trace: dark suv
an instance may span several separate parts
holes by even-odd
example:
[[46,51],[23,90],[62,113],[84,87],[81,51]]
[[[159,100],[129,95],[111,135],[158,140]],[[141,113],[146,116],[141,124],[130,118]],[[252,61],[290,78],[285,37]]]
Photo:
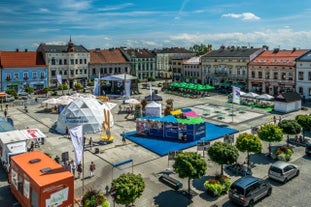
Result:
[[254,206],[255,201],[256,202],[263,197],[271,195],[272,191],[272,187],[270,183],[262,179],[250,176],[246,176],[239,179],[232,184],[229,191],[229,198],[232,202],[242,206]]

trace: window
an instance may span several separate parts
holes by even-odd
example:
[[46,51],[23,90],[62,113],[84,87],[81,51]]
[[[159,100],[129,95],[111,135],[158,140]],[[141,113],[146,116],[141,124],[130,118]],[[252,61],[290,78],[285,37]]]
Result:
[[298,92],[298,93],[302,95],[303,93],[303,87],[299,87]]
[[79,59],[79,64],[82,64],[82,59]]
[[59,60],[59,65],[62,65],[62,59]]
[[64,65],[67,65],[67,59],[64,59]]
[[70,70],[70,73],[73,77],[74,73],[74,70]]
[[310,82],[311,78],[311,72],[308,72],[308,79]]
[[251,71],[251,78],[255,78],[255,71]]
[[18,73],[14,73],[14,80],[18,80]]
[[32,78],[35,79],[37,79],[37,72],[33,72],[32,74]]
[[23,78],[24,80],[28,80],[28,73],[26,72],[23,73]]
[[75,64],[78,64],[78,59],[75,59]]
[[18,176],[18,192],[19,190],[22,194],[23,192],[23,178],[19,173]]
[[51,65],[55,65],[55,59],[54,56],[51,60]]
[[309,96],[311,96],[311,88],[309,88]]
[[282,80],[286,80],[286,73],[284,72],[282,72],[281,78]]
[[262,71],[258,71],[258,78],[261,79],[262,79]]
[[288,74],[288,80],[293,80],[293,74],[294,73],[290,72]]
[[70,59],[71,66],[72,65],[74,65],[74,59]]
[[34,207],[39,207],[39,197],[37,192],[32,188],[31,189],[31,206]]
[[52,76],[55,76],[56,75],[56,71],[54,70],[52,70],[51,73]]
[[273,77],[274,80],[277,80],[278,78],[278,72],[274,72]]
[[303,72],[298,72],[298,80],[303,80],[303,74],[304,76]]
[[270,72],[268,71],[266,72],[265,73],[265,79],[270,79]]
[[45,76],[44,72],[40,72],[40,78],[43,79],[45,78]]
[[67,75],[67,70],[65,70],[64,73],[64,75]]
[[87,64],[87,59],[84,59],[84,64]]

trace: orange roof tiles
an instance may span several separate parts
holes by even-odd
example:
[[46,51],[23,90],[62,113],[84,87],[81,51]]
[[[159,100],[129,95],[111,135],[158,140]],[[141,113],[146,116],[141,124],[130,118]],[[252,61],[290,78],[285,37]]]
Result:
[[128,63],[128,62],[124,56],[122,54],[120,50],[116,48],[117,49],[112,48],[114,49],[98,50],[99,49],[91,50],[90,51],[90,64],[99,63],[103,64],[112,63]]
[[253,65],[260,66],[288,66],[290,67],[295,66],[296,62],[295,60],[302,55],[309,51],[310,50],[294,50],[296,49],[290,50],[280,50],[276,49],[271,51],[266,50],[249,63],[250,66],[255,66]]
[[42,53],[34,52],[25,52],[7,51],[1,51],[0,55],[0,59],[1,67],[3,68],[7,68],[26,67],[41,67],[46,66],[46,65],[43,58]]

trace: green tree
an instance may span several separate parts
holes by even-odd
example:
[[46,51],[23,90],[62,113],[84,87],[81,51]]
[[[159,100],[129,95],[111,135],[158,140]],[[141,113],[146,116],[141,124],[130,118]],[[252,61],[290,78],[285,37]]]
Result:
[[301,131],[301,127],[299,123],[295,120],[282,120],[282,121],[278,123],[278,125],[282,130],[284,134],[287,134],[287,141],[288,139],[287,143],[289,144],[289,135],[296,135],[300,133]]
[[309,115],[297,115],[295,118],[295,119],[302,128],[303,136],[304,137],[305,135],[305,131],[309,129],[310,129],[311,125],[311,116]]
[[176,173],[178,173],[179,177],[182,178],[188,178],[188,193],[190,193],[190,180],[202,177],[205,173],[207,168],[207,165],[204,159],[202,159],[201,155],[195,152],[183,152],[178,154],[175,158],[175,162],[173,165],[173,167]]
[[239,154],[238,149],[234,146],[230,145],[229,143],[219,142],[215,142],[208,150],[208,154],[211,160],[221,165],[221,175],[223,175],[223,164],[231,164],[237,161]]
[[116,189],[116,193],[115,202],[118,204],[126,205],[133,204],[136,200],[136,199],[140,197],[145,188],[145,184],[143,179],[141,175],[137,175],[132,173],[126,173],[128,174],[123,174],[119,177],[113,180],[112,183],[111,187],[112,189]]
[[29,93],[27,94],[32,94],[34,92],[34,88],[30,87],[26,87],[25,92]]
[[196,56],[204,55],[205,54],[209,51],[212,50],[212,45],[210,44],[207,45],[203,44],[197,45],[199,44],[197,44],[193,45],[193,46],[189,48],[189,50],[196,53]]
[[269,142],[269,155],[271,155],[271,142],[280,142],[283,138],[283,132],[281,128],[276,125],[270,123],[262,126],[258,129],[258,136],[261,140]]
[[247,133],[241,133],[237,138],[236,145],[235,145],[239,151],[243,152],[247,152],[247,163],[249,167],[250,161],[250,152],[257,153],[261,152],[262,148],[262,144],[261,144],[260,140],[257,135],[255,135]]
[[18,98],[18,95],[16,90],[14,89],[8,89],[7,88],[6,93],[12,96],[16,99]]

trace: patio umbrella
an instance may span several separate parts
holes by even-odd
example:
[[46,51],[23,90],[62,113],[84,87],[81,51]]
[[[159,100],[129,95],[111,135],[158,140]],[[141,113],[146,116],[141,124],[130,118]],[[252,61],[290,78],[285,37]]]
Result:
[[268,94],[264,94],[257,96],[256,99],[267,100],[273,100],[274,98],[274,97]]
[[49,98],[51,99],[48,99],[42,102],[42,103],[46,104],[55,105],[59,104],[59,101],[58,100],[54,98]]
[[251,98],[255,98],[259,96],[258,94],[251,92],[250,92],[246,94],[245,93],[244,97]]
[[124,103],[131,104],[135,105],[140,103],[141,102],[136,99],[131,98],[124,101],[126,102]]
[[57,102],[58,100],[59,104],[64,105],[69,105],[74,99],[72,97],[68,96],[62,96],[58,98],[57,97]]

